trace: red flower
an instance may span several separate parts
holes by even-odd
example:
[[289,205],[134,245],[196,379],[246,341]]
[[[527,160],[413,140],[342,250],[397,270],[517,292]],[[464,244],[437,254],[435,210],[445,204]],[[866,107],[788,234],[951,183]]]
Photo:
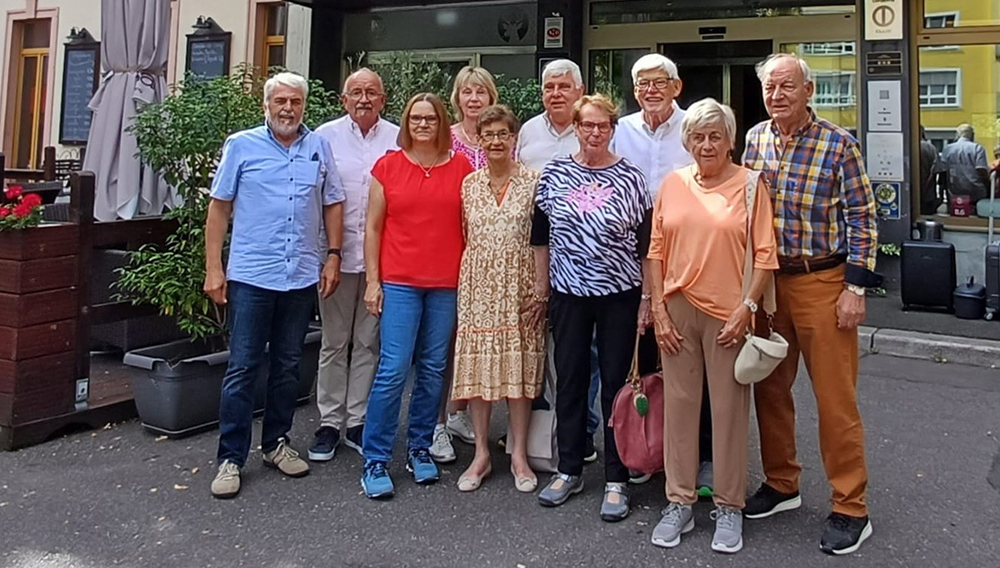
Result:
[[4,206],[0,207],[0,218],[6,217],[10,215],[11,213],[11,208],[9,207]]
[[22,203],[20,203],[13,208],[14,216],[18,218],[28,217],[33,211],[34,207]]
[[11,185],[6,189],[5,195],[8,200],[14,200],[22,194],[23,190],[23,186],[17,185]]
[[32,207],[36,207],[42,204],[42,198],[37,194],[31,193],[23,196],[21,202],[26,205]]

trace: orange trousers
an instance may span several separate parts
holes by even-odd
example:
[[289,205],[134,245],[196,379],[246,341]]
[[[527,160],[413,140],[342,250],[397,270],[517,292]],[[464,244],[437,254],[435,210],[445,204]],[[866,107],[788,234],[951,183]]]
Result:
[[777,312],[773,321],[774,330],[789,341],[789,355],[770,376],[754,386],[755,407],[759,426],[761,458],[767,484],[781,493],[798,492],[801,467],[796,458],[795,410],[792,389],[797,373],[800,352],[804,360],[817,404],[820,449],[829,484],[832,489],[832,508],[834,512],[856,517],[867,516],[866,491],[868,478],[865,458],[863,426],[856,399],[858,364],[858,329],[842,330],[837,327],[836,304],[844,288],[845,266],[808,274],[776,276]]

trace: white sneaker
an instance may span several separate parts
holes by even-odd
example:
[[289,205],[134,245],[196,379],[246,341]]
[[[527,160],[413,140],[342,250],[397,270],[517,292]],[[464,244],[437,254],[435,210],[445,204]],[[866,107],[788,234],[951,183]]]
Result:
[[438,424],[435,428],[433,442],[429,452],[434,461],[440,463],[450,463],[456,461],[456,455],[451,442],[451,436],[447,431],[444,425]]
[[474,429],[467,411],[459,411],[454,414],[448,414],[446,428],[451,435],[468,444],[475,444],[475,436]]

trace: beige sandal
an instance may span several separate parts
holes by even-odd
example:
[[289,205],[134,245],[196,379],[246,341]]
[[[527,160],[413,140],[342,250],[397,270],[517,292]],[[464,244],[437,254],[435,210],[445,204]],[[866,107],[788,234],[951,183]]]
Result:
[[514,477],[516,489],[520,492],[525,493],[532,493],[537,487],[537,477],[518,476],[512,466],[511,473]]
[[471,492],[477,490],[482,484],[482,482],[492,474],[492,465],[491,463],[481,477],[463,475],[459,479],[457,485],[459,492]]

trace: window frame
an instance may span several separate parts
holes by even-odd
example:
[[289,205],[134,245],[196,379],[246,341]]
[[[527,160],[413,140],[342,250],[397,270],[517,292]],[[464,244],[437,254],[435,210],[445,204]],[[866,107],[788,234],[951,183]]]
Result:
[[[857,73],[853,70],[843,70],[825,71],[813,71],[813,76],[814,92],[811,104],[818,108],[849,108],[858,106],[857,93]],[[839,79],[844,76],[849,77],[848,90],[848,96],[850,100],[846,102],[840,100],[833,102],[819,102],[819,80],[821,77],[826,78],[835,78]],[[839,92],[832,96],[841,97]]]
[[[799,44],[803,46],[802,52],[798,55],[813,57],[830,57],[853,56],[857,55],[856,41],[838,41],[824,42],[803,42]],[[806,45],[825,45],[829,46],[838,45],[842,48],[849,47],[851,49],[838,52],[809,53],[805,49]]]

